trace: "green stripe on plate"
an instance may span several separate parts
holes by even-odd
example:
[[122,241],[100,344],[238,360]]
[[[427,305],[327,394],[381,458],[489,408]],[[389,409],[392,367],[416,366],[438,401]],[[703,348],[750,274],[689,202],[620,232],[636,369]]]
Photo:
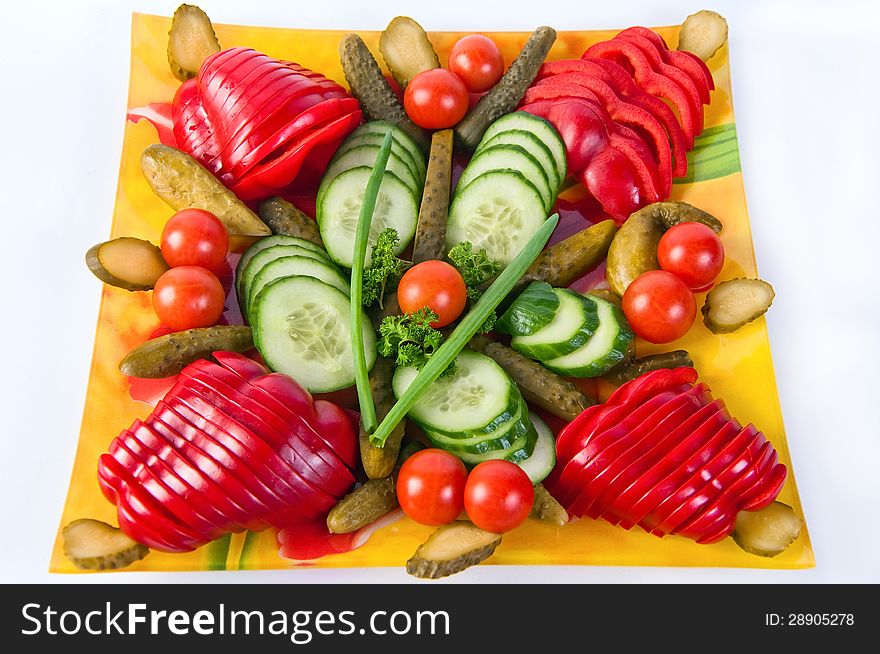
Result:
[[735,123],[730,123],[713,127],[706,130],[697,138],[694,148],[688,155],[688,172],[686,176],[675,181],[679,184],[686,184],[720,178],[741,171]]
[[227,559],[229,551],[231,539],[231,534],[227,534],[205,546],[207,561],[207,569],[212,570],[227,570]]

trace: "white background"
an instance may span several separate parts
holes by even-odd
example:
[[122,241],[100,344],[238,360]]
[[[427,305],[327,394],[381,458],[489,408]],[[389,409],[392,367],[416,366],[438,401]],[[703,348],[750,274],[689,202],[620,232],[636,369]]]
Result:
[[[773,283],[779,293],[768,318],[780,395],[791,450],[818,564],[814,570],[781,572],[742,570],[574,567],[477,568],[452,579],[464,583],[519,581],[598,582],[880,582],[880,475],[880,359],[877,346],[880,255],[877,200],[880,183],[880,77],[877,72],[880,19],[877,2],[728,2],[717,0],[710,6],[728,16],[736,117],[752,227],[761,275]],[[130,11],[171,14],[175,0],[52,2],[28,0],[3,4],[4,44],[0,75],[0,235],[2,246],[0,341],[0,443],[0,582],[237,582],[408,582],[403,569],[173,574],[147,573],[66,577],[47,573],[49,555],[64,501],[78,435],[100,293],[99,284],[82,264],[85,250],[108,235],[114,201],[128,81]],[[703,0],[656,2],[560,0],[484,2],[480,0],[325,2],[202,0],[202,5],[216,22],[318,28],[381,29],[394,14],[411,14],[430,29],[530,29],[545,23],[562,30],[676,24],[703,5]]]

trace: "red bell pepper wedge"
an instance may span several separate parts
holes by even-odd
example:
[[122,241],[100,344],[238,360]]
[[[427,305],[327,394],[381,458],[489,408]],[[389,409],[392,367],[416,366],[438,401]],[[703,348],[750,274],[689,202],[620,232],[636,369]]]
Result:
[[178,88],[172,103],[172,115],[174,123],[174,134],[178,147],[189,153],[205,165],[215,175],[220,168],[214,161],[219,153],[219,147],[213,127],[204,108],[196,80],[192,79],[185,82]]
[[582,58],[591,59],[607,59],[632,68],[634,81],[646,92],[670,101],[679,114],[681,126],[692,145],[695,136],[702,131],[702,105],[697,113],[695,106],[699,99],[690,97],[686,91],[674,81],[654,70],[649,60],[637,46],[629,42],[612,40],[598,43],[587,49]]
[[243,379],[250,382],[255,380],[264,375],[269,374],[269,370],[265,366],[250,358],[236,352],[226,351],[217,351],[212,354],[213,358],[222,366],[228,370],[238,375]]
[[150,449],[146,448],[134,435],[126,431],[121,434],[111,445],[110,454],[114,454],[113,449],[114,445],[118,440],[133,455],[139,458],[143,465],[172,492],[184,501],[192,504],[192,508],[213,526],[212,539],[217,538],[229,532],[235,525],[230,519],[219,511],[203,494],[187,483],[180,477],[161,459]]
[[270,434],[277,444],[289,446],[296,449],[309,466],[315,477],[305,477],[316,486],[337,497],[344,495],[354,483],[355,479],[344,465],[331,453],[327,451],[326,445],[312,432],[305,430],[294,431],[287,422],[260,403],[255,394],[262,393],[262,389],[255,389],[253,394],[249,391],[247,382],[239,381],[236,376],[206,361],[201,361],[186,368],[181,374],[181,381],[186,380],[186,385],[210,401],[219,409],[259,436]]
[[127,438],[116,438],[111,446],[109,453],[125,468],[138,484],[168,511],[174,519],[189,527],[200,536],[205,543],[217,538],[225,533],[194,509],[193,505],[164,483],[144,462],[140,457],[126,446]]
[[545,99],[569,96],[578,96],[580,89],[587,89],[597,96],[613,120],[634,130],[648,143],[657,162],[664,192],[667,196],[672,182],[672,154],[670,143],[662,126],[653,115],[641,108],[621,100],[607,84],[597,77],[581,74],[570,74],[546,78],[538,82],[527,91],[523,99],[524,103]]
[[[710,419],[716,418],[718,428],[725,419],[727,414],[723,414],[724,404],[722,400],[716,400],[699,407],[684,422],[674,429],[668,432],[656,444],[649,448],[623,471],[608,490],[607,502],[602,517],[613,525],[618,524],[632,514],[633,506],[637,498],[634,494],[649,484],[651,479],[656,479],[656,472],[658,464],[663,461],[672,460],[676,449],[686,442],[689,436],[697,432],[698,427]],[[705,402],[709,398],[704,396],[701,400]]]
[[603,59],[574,59],[545,62],[540,70],[537,78],[538,82],[549,77],[571,73],[585,74],[597,77],[613,88],[619,97],[651,114],[662,124],[672,148],[673,158],[673,176],[678,177],[685,176],[687,172],[686,150],[694,145],[692,141],[688,142],[673,110],[662,100],[642,90],[623,67],[612,61]]
[[133,434],[138,440],[172,465],[177,474],[199,489],[213,504],[237,526],[233,531],[249,530],[258,531],[265,529],[269,526],[255,511],[253,505],[247,502],[240,504],[228,491],[230,484],[236,486],[236,492],[241,484],[207,455],[180,435],[175,429],[153,413],[147,418],[146,425],[151,429],[151,433],[142,432]]
[[[144,514],[133,507],[127,493],[120,491],[112,501],[116,507],[117,520],[121,530],[134,540],[154,550],[177,553],[191,550],[174,538],[162,533],[150,520],[144,518]],[[99,481],[103,484],[121,485],[121,481],[105,469],[101,468],[99,463]]]
[[152,103],[145,106],[129,109],[127,113],[127,119],[133,123],[137,123],[142,119],[146,120],[151,123],[156,130],[161,143],[168,146],[177,148],[178,146],[174,131],[174,122],[172,116],[172,105],[169,103]]
[[752,425],[744,428],[732,429],[728,440],[709,463],[695,475],[666,502],[667,508],[660,506],[654,511],[661,520],[653,532],[660,535],[677,533],[679,526],[691,518],[696,517],[720,489],[733,483],[738,475],[746,473],[766,442],[762,435]]
[[701,102],[705,105],[710,104],[710,92],[715,89],[714,79],[705,63],[698,57],[690,52],[669,49],[664,39],[654,31],[644,27],[636,27],[625,29],[614,38],[625,38],[632,35],[641,37],[652,43],[664,62],[677,68],[688,74],[700,93]]

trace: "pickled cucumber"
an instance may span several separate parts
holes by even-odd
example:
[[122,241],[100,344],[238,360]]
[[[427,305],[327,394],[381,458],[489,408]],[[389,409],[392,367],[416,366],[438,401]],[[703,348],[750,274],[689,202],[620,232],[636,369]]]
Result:
[[714,287],[707,295],[702,310],[704,324],[715,334],[729,333],[737,330],[765,314],[770,307],[775,297],[774,288],[768,283],[759,279],[739,278],[723,282]]
[[329,532],[337,534],[351,533],[369,524],[399,507],[393,478],[389,476],[381,479],[371,479],[341,499],[333,508],[327,516],[327,525]]
[[699,222],[712,228],[716,233],[721,231],[722,225],[714,216],[684,202],[669,201],[650,204],[633,213],[614,235],[607,254],[606,278],[612,290],[622,297],[629,284],[642,273],[660,268],[657,258],[657,247],[664,232],[671,227],[682,222]]
[[439,58],[422,26],[410,17],[402,16],[396,16],[388,25],[381,35],[379,41],[379,50],[392,75],[399,85],[404,88],[414,76],[423,71],[439,68],[440,64]]
[[181,82],[195,77],[205,59],[221,49],[211,21],[205,12],[197,6],[182,3],[174,13],[168,41],[167,58],[172,74]]
[[530,517],[557,526],[564,526],[569,520],[568,513],[541,483],[534,485],[534,499]]
[[86,263],[90,271],[104,283],[131,291],[151,290],[158,279],[169,268],[163,258],[159,247],[147,241],[130,237],[121,237],[109,241],[97,244],[88,250],[85,256]]
[[490,125],[503,115],[513,112],[537,74],[556,38],[556,30],[547,26],[542,26],[535,30],[526,42],[518,56],[494,87],[487,92],[459,123],[455,128],[455,141],[467,150],[474,150]]
[[617,367],[602,377],[603,380],[616,386],[622,385],[648,372],[661,369],[670,369],[680,367],[693,367],[694,364],[686,350],[676,350],[669,352],[656,354],[635,359],[622,366]]
[[[377,447],[370,442],[369,435],[364,429],[361,423],[359,430],[359,439],[362,464],[365,472],[370,479],[374,479],[386,477],[391,474],[397,460],[401,441],[403,437],[407,421],[402,420],[395,428],[382,447]],[[378,421],[381,422],[396,401],[391,384],[394,371],[394,360],[379,355],[369,376],[370,386]]]
[[803,523],[791,507],[778,501],[774,502],[760,511],[742,511],[738,514],[732,536],[737,545],[747,552],[758,556],[773,557],[781,553],[791,545],[799,536]]
[[384,120],[396,125],[415,140],[424,150],[428,150],[430,139],[429,134],[416,125],[409,119],[401,102],[383,75],[380,68],[362,39],[357,34],[346,34],[340,42],[339,53],[344,75],[349,85],[352,94],[360,103],[366,120]]
[[607,301],[613,304],[619,308],[622,306],[622,297],[610,289],[592,289],[585,294],[587,295],[591,295]]
[[144,150],[141,160],[142,169],[148,183],[156,194],[174,209],[199,208],[211,212],[224,224],[231,235],[252,236],[264,236],[272,234],[270,229],[243,203],[192,156],[169,146],[154,144]]
[[460,572],[489,558],[501,542],[501,536],[481,529],[467,521],[455,521],[437,529],[416,551],[406,564],[406,569],[409,574],[419,578],[434,579],[445,577]]
[[412,262],[417,263],[434,259],[442,259],[445,252],[445,242],[451,184],[453,144],[452,131],[448,129],[435,132],[432,137],[428,164],[415,237],[413,243]]
[[492,358],[507,372],[516,383],[527,401],[569,422],[595,402],[582,393],[575,385],[547,369],[539,363],[500,343],[492,341],[481,335],[476,335],[469,343],[470,348]]
[[726,19],[716,12],[708,10],[701,10],[687,17],[680,29],[678,49],[691,52],[705,61],[712,57],[719,48],[728,40],[728,25]]
[[76,567],[85,570],[109,570],[125,568],[133,563],[146,557],[149,552],[148,548],[132,539],[119,529],[108,524],[94,519],[77,519],[65,526],[62,531],[63,551]]
[[282,235],[291,236],[303,239],[323,247],[323,242],[316,221],[300,210],[291,203],[278,196],[274,196],[262,201],[258,208],[259,217],[270,229],[273,235]]
[[209,358],[213,352],[220,351],[244,352],[254,348],[251,328],[247,326],[233,325],[217,325],[212,327],[198,328],[167,334],[150,340],[128,353],[119,366],[120,371],[126,375],[139,378],[163,378],[178,374],[184,367],[197,360]]
[[605,259],[608,250],[617,231],[617,227],[613,220],[606,220],[581,231],[553,245],[540,254],[524,275],[520,284],[536,281],[545,281],[555,287],[567,287]]

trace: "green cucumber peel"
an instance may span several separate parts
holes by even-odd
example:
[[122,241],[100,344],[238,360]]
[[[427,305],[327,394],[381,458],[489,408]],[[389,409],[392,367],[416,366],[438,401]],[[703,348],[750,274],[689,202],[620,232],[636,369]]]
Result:
[[407,389],[388,412],[382,422],[369,438],[370,442],[377,447],[383,447],[385,442],[399,422],[403,419],[429,385],[441,375],[477,332],[489,316],[513,288],[521,277],[541,252],[558,224],[559,214],[553,214],[541,226],[526,244],[520,252],[500,274],[420,371]]
[[508,309],[498,320],[495,331],[515,336],[527,336],[533,334],[552,322],[559,307],[560,300],[549,283],[542,281],[533,281],[514,301]]
[[355,239],[350,291],[350,310],[352,325],[352,344],[355,361],[355,379],[362,422],[365,430],[369,433],[376,429],[377,417],[370,387],[364,344],[362,320],[363,312],[362,301],[364,266],[371,225],[377,199],[392,147],[392,134],[390,130],[385,136],[366,186],[359,217]]

